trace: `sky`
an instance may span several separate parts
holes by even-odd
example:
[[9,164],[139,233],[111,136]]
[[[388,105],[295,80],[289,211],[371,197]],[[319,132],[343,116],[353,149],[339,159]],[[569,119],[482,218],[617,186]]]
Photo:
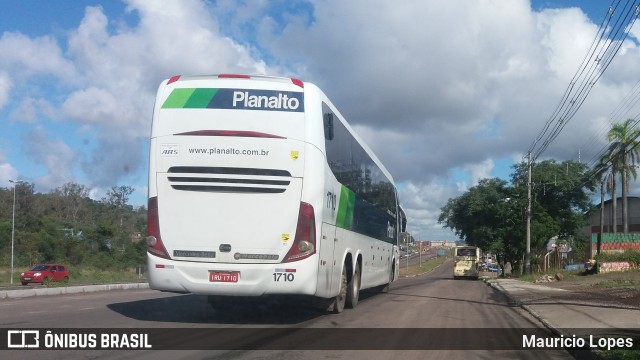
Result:
[[[160,82],[174,75],[236,73],[293,77],[319,85],[394,176],[408,220],[408,229],[417,240],[456,240],[457,236],[437,222],[441,207],[485,178],[498,177],[508,180],[514,164],[521,162],[572,80],[612,2],[605,0],[435,0],[431,1],[341,0],[296,1],[282,0],[224,0],[24,1],[0,0],[3,10],[0,14],[0,187],[11,188],[10,179],[32,182],[37,192],[45,193],[73,181],[91,188],[91,198],[101,199],[112,186],[132,186],[131,205],[146,205],[149,137],[155,93]],[[607,144],[605,135],[613,122],[639,116],[640,108],[634,103],[619,107],[640,80],[640,27],[629,28],[629,36],[578,112],[540,157],[588,162]],[[629,195],[639,194],[640,184],[633,183]]]

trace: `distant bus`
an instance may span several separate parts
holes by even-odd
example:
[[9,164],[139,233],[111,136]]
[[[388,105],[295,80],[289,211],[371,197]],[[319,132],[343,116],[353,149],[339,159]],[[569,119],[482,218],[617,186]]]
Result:
[[454,279],[465,278],[470,278],[479,279],[479,268],[481,261],[481,252],[480,248],[472,246],[456,246],[454,249],[454,273],[453,275]]
[[393,178],[369,148],[356,134],[331,102],[317,86],[296,79],[239,75],[177,76],[162,82],[157,93],[150,140],[148,259],[150,288],[165,291],[208,295],[213,306],[232,296],[291,295],[310,295],[335,312],[356,306],[362,289],[377,287],[384,291],[398,276],[399,262],[398,235],[406,221],[399,207]]

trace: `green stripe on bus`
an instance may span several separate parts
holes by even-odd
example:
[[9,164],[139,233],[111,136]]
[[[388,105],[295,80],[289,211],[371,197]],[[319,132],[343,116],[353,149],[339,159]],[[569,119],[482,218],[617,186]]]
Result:
[[189,99],[196,89],[192,88],[179,88],[173,90],[166,100],[162,106],[162,108],[183,108],[185,104]]
[[346,188],[348,191],[348,195],[349,199],[348,203],[347,214],[345,224],[345,228],[351,229],[354,215],[355,203],[356,194],[352,191],[347,188]]
[[353,218],[353,212],[355,204],[355,193],[346,187],[342,185],[341,190],[340,199],[336,221],[336,226],[347,229],[351,229]]
[[196,88],[191,95],[187,101],[184,105],[184,108],[206,108],[219,89],[213,88]]
[[216,88],[179,88],[173,90],[164,103],[162,108],[207,108],[209,104],[218,91]]

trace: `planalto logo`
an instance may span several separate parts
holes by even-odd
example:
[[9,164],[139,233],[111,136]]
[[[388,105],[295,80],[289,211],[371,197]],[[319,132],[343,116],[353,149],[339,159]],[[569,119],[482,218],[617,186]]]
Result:
[[189,108],[228,109],[300,112],[304,111],[304,92],[248,89],[205,88],[175,88],[162,105],[163,109]]
[[272,109],[296,110],[300,105],[300,101],[294,97],[290,98],[286,93],[279,93],[273,96],[259,95],[252,95],[247,91],[234,91],[233,96],[233,107],[237,107],[240,105],[245,108],[254,108],[261,109],[265,108]]

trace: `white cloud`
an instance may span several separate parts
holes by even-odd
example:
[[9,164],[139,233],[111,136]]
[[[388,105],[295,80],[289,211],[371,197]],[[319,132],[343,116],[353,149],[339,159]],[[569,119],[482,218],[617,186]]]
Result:
[[[41,126],[74,125],[77,132],[90,135],[91,147],[88,152],[75,154],[54,129],[39,135],[44,143],[29,153],[42,157],[48,172],[41,180],[51,186],[72,176],[72,169],[81,170],[93,182],[89,187],[108,188],[145,171],[143,142],[148,136],[155,92],[160,81],[172,75],[233,72],[295,76],[320,86],[384,163],[398,183],[405,184],[400,193],[410,219],[410,228],[419,234],[445,236],[436,220],[442,205],[471,186],[451,177],[451,169],[465,169],[474,185],[481,178],[490,176],[496,160],[511,157],[519,161],[557,104],[598,29],[578,8],[533,12],[529,0],[495,1],[413,1],[400,6],[390,1],[313,1],[294,5],[287,1],[151,1],[127,0],[128,22],[120,22],[117,14],[106,14],[100,6],[88,7],[77,28],[68,30],[66,37],[31,37],[15,32],[5,32],[0,39],[0,110],[12,109],[11,117]],[[628,41],[580,111],[543,155],[560,159],[576,159],[579,150],[586,161],[605,145],[602,129],[610,112],[640,76],[640,49],[635,41]],[[45,150],[62,152],[46,158]],[[631,32],[638,39],[637,25]]]
[[250,58],[245,48],[219,33],[217,23],[207,10],[204,2],[192,1],[166,1],[159,3],[144,1],[129,1],[128,9],[139,16],[139,21],[135,27],[119,29],[115,34],[108,33],[108,19],[100,7],[89,7],[80,26],[69,38],[69,53],[81,65],[86,81],[100,87],[107,87],[111,90],[126,91],[132,94],[139,91],[154,91],[161,80],[176,74],[211,73],[238,71],[253,73],[265,72],[264,62]]
[[[82,162],[82,169],[92,181],[92,185],[106,187],[115,186],[114,174],[108,172],[115,172],[118,178],[129,179],[134,176],[142,165],[141,153],[147,149],[142,149],[143,142],[141,138],[132,138],[125,136],[116,136],[109,138],[103,137],[99,141],[96,147]],[[144,170],[146,170],[146,164],[144,164]]]
[[[70,31],[65,46],[59,46],[57,40],[51,37],[30,38],[23,34],[5,32],[0,39],[0,68],[16,73],[22,87],[14,87],[19,93],[47,92],[51,95],[51,88],[26,88],[31,83],[37,83],[49,74],[65,80],[66,87],[54,96],[61,104],[59,110],[52,109],[50,104],[41,98],[28,95],[16,99],[11,117],[18,120],[41,124],[47,120],[72,121],[78,124],[78,131],[92,134],[95,138],[93,151],[81,161],[70,161],[69,146],[58,140],[55,145],[48,140],[29,151],[34,160],[48,168],[48,174],[38,180],[46,183],[45,188],[71,176],[71,169],[81,167],[95,185],[113,185],[144,167],[141,145],[148,136],[155,91],[161,80],[177,74],[190,74],[227,72],[264,73],[268,71],[264,61],[252,58],[248,48],[220,34],[216,20],[210,13],[204,1],[165,1],[159,3],[131,0],[126,8],[139,19],[134,25],[127,26],[119,22],[114,27],[101,7],[87,7],[84,17],[77,28]],[[6,104],[11,83],[5,71],[0,76],[0,108]],[[45,145],[57,149],[57,156],[67,157],[61,162],[49,161],[52,155],[42,158]],[[47,137],[37,131],[32,136]],[[58,83],[47,87],[60,88]]]
[[70,118],[80,123],[97,124],[102,124],[107,127],[123,128],[123,122],[127,122],[127,111],[125,107],[127,104],[122,105],[119,97],[107,90],[95,87],[90,87],[75,91],[68,96],[61,108],[64,114]]
[[32,39],[20,33],[6,32],[0,38],[0,68],[11,73],[14,77],[23,81],[31,76],[38,75],[45,75],[49,74],[54,75],[61,79],[72,78],[74,75],[74,65],[70,60],[65,59],[59,46],[54,38],[48,36]]
[[447,201],[451,197],[455,195],[451,188],[445,185],[433,183],[407,183],[401,185],[398,192],[401,204],[408,218],[407,229],[417,240],[457,240],[457,236],[448,229],[443,229],[442,225],[437,222],[442,207]]
[[[512,1],[496,4],[489,1],[420,2],[400,7],[388,2],[347,2],[337,1],[316,2],[312,21],[294,21],[282,29],[277,28],[271,18],[262,19],[262,46],[286,64],[299,66],[300,78],[319,84],[386,165],[398,181],[424,184],[429,189],[404,196],[404,201],[429,202],[430,211],[423,207],[408,211],[420,224],[417,228],[435,232],[434,218],[447,198],[433,199],[433,187],[447,177],[451,168],[464,168],[472,178],[472,187],[481,178],[490,177],[494,159],[525,153],[554,109],[589,48],[598,28],[578,8],[533,12],[528,1]],[[616,60],[621,67],[612,66],[578,114],[544,155],[562,160],[577,159],[579,150],[583,160],[596,153],[606,141],[600,135],[588,142],[604,116],[613,109],[627,85],[618,75],[623,75],[626,68],[637,74],[638,45],[629,41]],[[457,196],[469,185],[453,182],[446,186],[448,197]]]
[[11,79],[10,79],[8,74],[4,71],[0,71],[0,111],[8,101],[9,100],[9,96],[12,85]]
[[266,67],[263,61],[251,58],[248,49],[219,33],[217,22],[209,13],[203,2],[195,1],[165,1],[158,3],[143,1],[128,1],[128,10],[139,15],[139,21],[134,27],[118,29],[114,34],[108,33],[109,20],[100,7],[88,7],[82,23],[69,37],[69,53],[79,66],[85,86],[72,92],[62,106],[63,112],[76,122],[94,129],[99,129],[98,146],[86,162],[92,165],[82,167],[98,185],[114,184],[118,178],[129,176],[142,167],[140,139],[148,136],[155,91],[161,80],[176,74],[190,74],[228,72],[265,73]]
[[597,32],[598,28],[595,24],[591,23],[583,12],[577,8],[557,10],[559,9],[542,11],[537,18],[538,20],[538,30],[541,36],[541,44],[545,49],[546,65],[556,76],[568,82],[574,75],[583,61],[586,54],[586,50],[590,47]]
[[10,186],[9,180],[14,180],[18,179],[18,172],[13,165],[9,163],[4,155],[0,152],[0,187],[6,188]]
[[469,174],[471,178],[471,186],[476,186],[480,180],[492,177],[491,173],[494,168],[494,164],[491,159],[487,159],[479,163],[467,165],[464,166],[465,169]]
[[57,111],[49,101],[43,98],[37,98],[25,97],[16,104],[16,107],[9,116],[10,119],[31,123],[36,123],[41,116],[51,119],[57,118]]
[[30,132],[25,145],[28,153],[34,160],[38,164],[44,165],[49,172],[37,178],[35,181],[39,189],[46,191],[53,189],[73,180],[72,170],[75,166],[77,161],[75,153],[67,144],[60,140],[52,140],[45,129],[41,127],[37,127]]

